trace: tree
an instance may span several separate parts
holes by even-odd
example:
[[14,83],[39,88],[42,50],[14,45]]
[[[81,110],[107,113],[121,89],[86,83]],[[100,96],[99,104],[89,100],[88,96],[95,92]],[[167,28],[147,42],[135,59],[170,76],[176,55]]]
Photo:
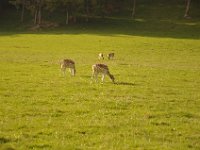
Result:
[[24,16],[25,6],[25,0],[22,0],[22,9],[21,18],[21,22],[25,21],[24,20]]
[[42,10],[45,3],[44,0],[34,0],[33,2],[34,16],[34,24],[36,25],[40,25],[42,20]]
[[65,22],[67,26],[70,22],[71,22],[75,23],[76,21],[76,16],[73,15],[74,11],[76,11],[75,2],[76,1],[70,0],[62,0],[61,4],[63,8],[64,7],[66,14],[66,18]]
[[132,15],[132,18],[136,17],[135,16],[136,3],[136,0],[133,0]]
[[21,16],[20,19],[22,23],[24,20],[24,14],[26,2],[26,0],[11,0],[13,1],[8,1],[16,7],[17,11],[20,9],[21,6],[22,8]]
[[97,14],[100,14],[104,19],[105,15],[105,10],[106,0],[96,0],[96,8]]
[[88,22],[89,18],[89,0],[84,0],[85,11],[86,15],[86,22]]
[[189,13],[190,8],[191,0],[186,0],[186,8],[184,18],[190,18]]

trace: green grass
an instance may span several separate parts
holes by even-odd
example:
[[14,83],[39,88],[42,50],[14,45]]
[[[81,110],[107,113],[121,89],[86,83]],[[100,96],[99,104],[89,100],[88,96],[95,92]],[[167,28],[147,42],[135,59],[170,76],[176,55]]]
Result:
[[[0,143],[0,148],[5,149],[99,149],[115,149],[124,150],[135,149],[170,150],[179,149],[183,150],[192,149],[200,149],[200,49],[199,32],[200,22],[194,20],[186,21],[182,20],[165,23],[161,21],[136,19],[135,21],[126,20],[121,23],[120,21],[107,19],[105,23],[99,22],[95,24],[81,25],[48,31],[43,30],[38,32],[32,33],[28,31],[0,31],[0,38]],[[91,65],[98,62],[106,63],[109,67],[111,73],[115,76],[117,84],[112,84],[107,76],[105,83],[91,83]],[[62,76],[59,69],[59,61],[64,58],[70,58],[76,61],[77,75],[72,78],[68,72],[66,77]],[[102,61],[97,60],[99,51],[106,54],[112,51],[117,55],[113,61],[106,60]]]

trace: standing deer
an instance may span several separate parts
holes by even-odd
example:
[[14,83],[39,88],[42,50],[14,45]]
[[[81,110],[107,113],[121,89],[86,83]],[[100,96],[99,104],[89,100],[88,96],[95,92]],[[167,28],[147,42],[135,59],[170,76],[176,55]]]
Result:
[[109,53],[107,56],[109,60],[114,58],[115,53],[114,55],[114,53]]
[[61,71],[62,71],[65,76],[66,74],[66,68],[69,68],[70,71],[72,76],[75,76],[76,72],[75,66],[75,62],[73,60],[67,59],[65,59],[60,62]]
[[99,60],[102,59],[104,60],[104,56],[103,53],[99,53],[98,58]]
[[115,80],[114,82],[115,79],[113,75],[111,74],[110,74],[108,66],[104,64],[95,64],[93,65],[92,66],[92,78],[96,80],[94,81],[97,81],[98,75],[98,74],[102,74],[102,78],[101,79],[103,83],[104,81],[105,75],[108,75],[114,84]]

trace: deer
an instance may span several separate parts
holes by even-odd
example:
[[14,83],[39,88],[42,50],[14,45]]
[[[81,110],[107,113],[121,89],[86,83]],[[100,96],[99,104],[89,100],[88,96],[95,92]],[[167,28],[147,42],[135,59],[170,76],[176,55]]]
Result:
[[66,68],[69,68],[70,71],[72,76],[75,76],[76,72],[75,66],[75,62],[73,60],[69,59],[63,59],[60,63],[60,67],[62,72],[63,72],[64,75],[66,75]]
[[102,59],[104,60],[104,56],[103,53],[99,53],[98,58],[99,60]]
[[109,53],[107,56],[109,60],[114,58],[115,53],[114,55],[114,53]]
[[92,79],[94,79],[97,83],[98,74],[102,74],[102,78],[101,79],[103,84],[105,76],[108,75],[112,82],[115,83],[115,79],[113,75],[111,74],[107,65],[103,64],[95,64],[93,65],[92,66]]

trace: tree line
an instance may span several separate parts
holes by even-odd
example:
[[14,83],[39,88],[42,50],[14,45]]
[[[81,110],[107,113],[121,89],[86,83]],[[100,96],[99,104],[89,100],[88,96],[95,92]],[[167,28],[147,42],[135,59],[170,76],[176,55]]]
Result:
[[[43,13],[44,11],[49,13],[60,10],[64,10],[65,16],[65,23],[68,24],[72,22],[72,23],[76,23],[77,19],[77,16],[81,16],[80,15],[84,16],[86,22],[88,21],[91,16],[96,15],[103,17],[112,13],[120,12],[124,10],[128,6],[131,11],[130,15],[133,19],[136,16],[137,12],[137,4],[141,1],[146,1],[144,0],[125,0],[127,1],[121,0],[8,0],[8,3],[14,6],[21,13],[20,17],[20,21],[22,22],[24,21],[24,17],[26,13],[30,13],[33,18],[33,22],[35,25],[39,25],[42,23]],[[196,0],[183,0],[183,4],[185,7],[185,11],[183,15],[186,18],[190,18],[190,14],[189,16],[191,2]],[[1,2],[5,1],[7,0],[1,0]],[[2,6],[0,3],[0,10]],[[148,1],[153,1],[151,0],[145,0]]]

